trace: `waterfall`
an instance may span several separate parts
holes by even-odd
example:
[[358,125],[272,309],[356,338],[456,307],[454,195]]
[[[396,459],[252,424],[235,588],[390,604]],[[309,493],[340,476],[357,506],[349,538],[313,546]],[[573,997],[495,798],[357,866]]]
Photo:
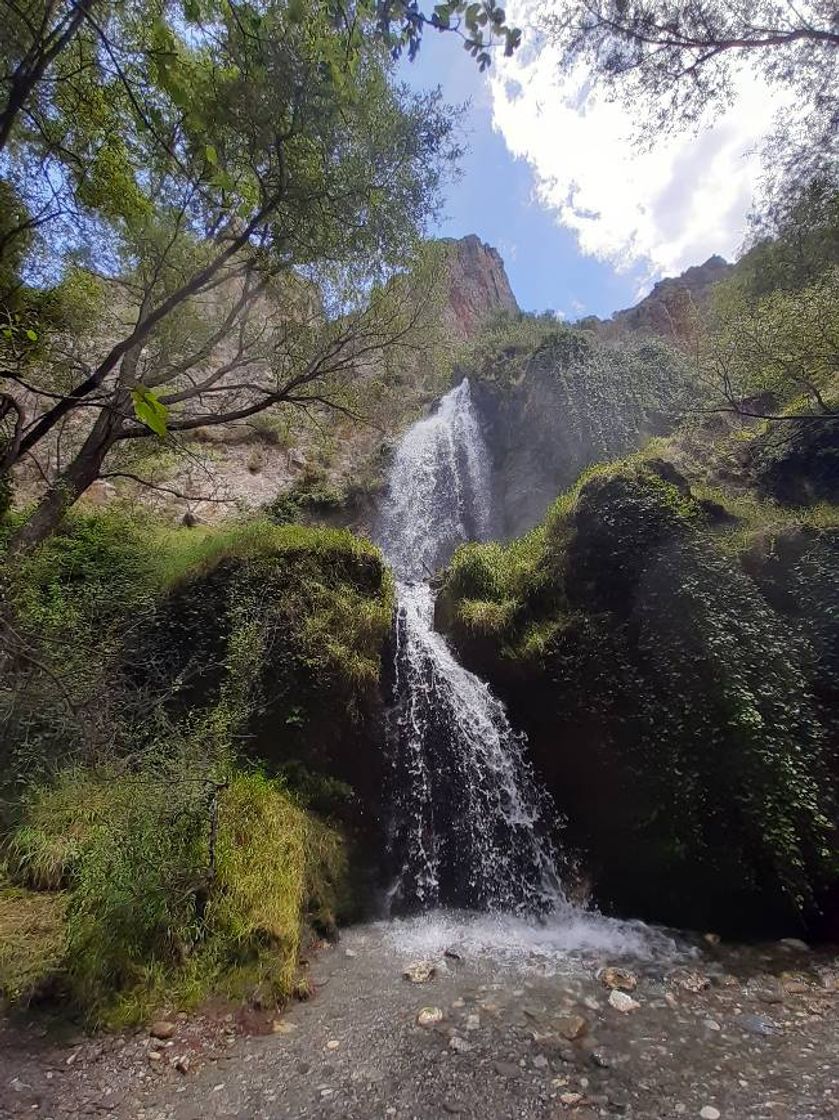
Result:
[[481,910],[544,913],[565,904],[550,836],[553,805],[536,783],[525,754],[525,741],[510,725],[504,707],[483,681],[460,665],[443,637],[433,629],[434,595],[427,579],[466,540],[488,538],[491,520],[489,456],[471,400],[467,379],[443,397],[434,413],[410,427],[399,444],[390,473],[387,497],[379,514],[376,537],[398,580],[393,677],[394,698],[389,720],[388,739],[392,771],[391,845],[399,867],[392,894],[394,906],[412,910],[444,905]]

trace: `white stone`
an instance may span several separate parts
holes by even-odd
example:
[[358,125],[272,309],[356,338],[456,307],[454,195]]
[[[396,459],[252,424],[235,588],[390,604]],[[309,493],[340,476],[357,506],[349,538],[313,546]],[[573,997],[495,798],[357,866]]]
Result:
[[704,1106],[700,1111],[701,1120],[720,1120],[721,1115],[718,1109],[712,1106]]
[[628,1013],[640,1008],[640,1003],[624,992],[614,989],[610,993],[608,1002],[613,1008],[622,1013]]
[[443,1011],[437,1007],[429,1006],[421,1009],[417,1015],[417,1022],[420,1027],[430,1027],[442,1021],[444,1017]]

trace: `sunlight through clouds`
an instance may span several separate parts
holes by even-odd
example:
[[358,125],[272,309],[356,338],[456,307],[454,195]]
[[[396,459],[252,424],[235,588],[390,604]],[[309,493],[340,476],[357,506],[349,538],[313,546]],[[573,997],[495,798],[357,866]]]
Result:
[[[640,266],[652,277],[676,274],[716,253],[733,258],[743,240],[752,191],[761,171],[758,148],[781,104],[778,94],[743,72],[735,105],[704,131],[666,136],[650,150],[644,150],[632,133],[637,122],[631,106],[608,102],[601,91],[592,91],[582,70],[569,78],[560,79],[557,53],[526,31],[523,48],[511,59],[497,59],[490,76],[493,124],[515,157],[526,159],[534,171],[539,202],[555,212],[558,222],[576,233],[581,250],[622,270]],[[513,21],[527,30],[539,7],[530,0],[520,0],[509,13]]]

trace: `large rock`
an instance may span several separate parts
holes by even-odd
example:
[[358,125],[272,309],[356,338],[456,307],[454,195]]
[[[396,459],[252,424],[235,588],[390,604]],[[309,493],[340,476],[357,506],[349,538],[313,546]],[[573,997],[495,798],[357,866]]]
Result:
[[519,308],[507,277],[503,261],[496,249],[484,243],[474,233],[458,240],[447,239],[442,242],[446,246],[448,261],[448,306],[445,311],[445,318],[453,333],[464,339],[474,336],[488,319],[500,312],[518,312]]
[[[746,573],[718,535],[717,522],[667,461],[628,462],[596,473],[548,519],[546,533],[511,551],[510,578],[496,545],[468,552],[440,594],[440,614],[465,661],[506,699],[513,724],[527,732],[534,761],[567,822],[562,846],[582,850],[598,903],[619,913],[734,934],[795,932],[799,920],[790,885],[814,907],[830,879],[829,860],[824,859],[833,809],[829,785],[824,782],[826,724],[812,684],[832,696],[830,681],[814,675],[811,639],[817,632],[772,609],[758,578],[775,594],[773,560],[753,561],[757,579]],[[830,614],[829,575],[821,602],[806,608]],[[794,596],[800,606],[806,602],[806,581]]]

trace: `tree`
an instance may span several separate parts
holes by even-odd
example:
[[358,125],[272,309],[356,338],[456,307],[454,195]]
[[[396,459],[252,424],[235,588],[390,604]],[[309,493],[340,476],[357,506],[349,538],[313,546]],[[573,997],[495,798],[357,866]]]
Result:
[[[728,106],[733,100],[737,75],[743,66],[763,76],[769,83],[793,90],[803,115],[802,130],[807,132],[807,149],[811,156],[834,146],[839,122],[836,68],[839,57],[839,18],[835,4],[820,0],[793,3],[788,0],[690,0],[689,4],[668,0],[561,0],[546,21],[550,37],[561,46],[566,66],[582,60],[615,96],[636,98],[646,111],[643,128],[652,138],[660,132],[694,124]],[[775,142],[776,155],[783,142],[780,133]]]
[[796,187],[768,194],[769,203],[763,211],[753,215],[751,222],[751,246],[745,255],[738,261],[736,275],[729,284],[735,286],[747,297],[759,298],[775,290],[797,291],[811,284],[830,268],[839,265],[839,179],[837,175],[821,174]]
[[700,380],[719,404],[714,409],[747,417],[804,424],[835,422],[839,416],[835,385],[839,361],[839,266],[826,271],[811,285],[792,292],[779,289],[755,301],[737,285],[724,286],[716,301],[715,321],[700,341],[697,353]]
[[[194,3],[181,10],[139,0],[116,7],[86,7],[85,21],[54,64],[61,72],[21,109],[14,129],[7,188],[22,203],[28,235],[36,234],[47,276],[58,273],[58,288],[34,290],[19,282],[15,299],[8,292],[2,333],[4,390],[0,410],[5,433],[1,467],[7,470],[46,447],[53,458],[46,494],[17,535],[16,547],[30,547],[52,531],[71,504],[101,472],[106,457],[118,444],[246,419],[275,404],[341,403],[334,393],[336,379],[358,377],[388,347],[404,344],[422,320],[422,303],[408,277],[385,282],[409,261],[448,162],[456,155],[451,119],[437,93],[417,98],[394,84],[388,51],[374,32],[372,14],[337,26],[331,5]],[[49,304],[68,276],[83,276],[106,300],[92,338],[67,329]]]

